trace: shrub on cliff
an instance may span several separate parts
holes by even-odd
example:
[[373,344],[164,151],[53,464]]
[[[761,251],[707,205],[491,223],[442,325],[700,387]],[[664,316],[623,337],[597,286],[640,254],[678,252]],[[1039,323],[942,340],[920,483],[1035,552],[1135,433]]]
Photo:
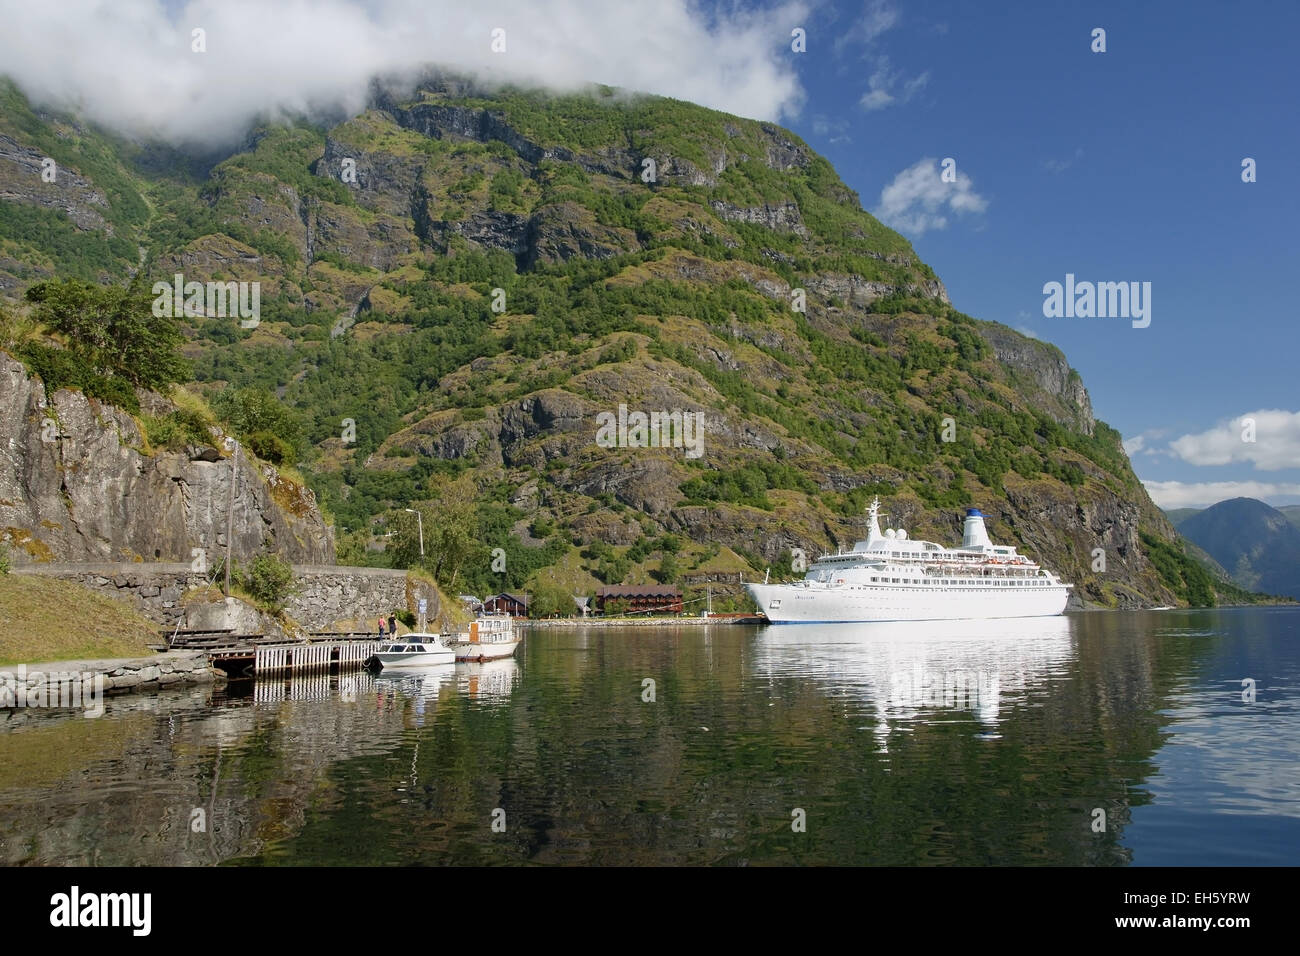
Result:
[[154,315],[152,299],[139,275],[128,287],[99,286],[78,279],[45,281],[28,288],[25,298],[36,305],[32,316],[53,332],[66,336],[69,352],[95,374],[127,383],[126,392],[133,386],[157,389],[189,379],[192,369],[179,351],[184,339],[177,320],[170,315]]
[[241,576],[243,586],[250,596],[266,609],[276,613],[282,611],[288,598],[293,593],[293,570],[290,564],[275,554],[266,553],[257,556],[243,572]]
[[30,372],[41,379],[48,397],[61,388],[80,389],[85,395],[133,412],[139,412],[138,399],[130,383],[120,378],[110,378],[98,373],[70,351],[29,340],[18,351],[18,356]]
[[146,416],[142,419],[149,444],[156,448],[180,449],[187,445],[201,445],[210,443],[213,439],[210,430],[211,422],[201,413],[193,409],[181,407],[163,416]]
[[14,352],[36,335],[39,329],[39,323],[30,316],[0,304],[0,350]]
[[296,416],[268,390],[255,388],[243,388],[218,394],[213,401],[214,413],[240,437],[257,456],[276,464],[292,464],[296,461],[303,439],[301,426]]

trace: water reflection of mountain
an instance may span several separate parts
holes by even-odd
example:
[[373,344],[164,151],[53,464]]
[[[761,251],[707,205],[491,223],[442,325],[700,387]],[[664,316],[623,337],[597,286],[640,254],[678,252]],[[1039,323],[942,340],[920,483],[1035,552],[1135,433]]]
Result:
[[951,720],[958,713],[971,713],[987,734],[996,729],[1002,709],[1027,700],[1032,691],[1067,676],[1076,656],[1066,617],[966,622],[916,622],[810,625],[765,628],[757,638],[751,665],[752,674],[773,681],[797,676],[823,684],[829,696],[847,696],[872,705],[876,715],[875,733],[883,751],[887,749],[890,732],[916,721]]
[[[532,634],[515,663],[448,668],[433,675],[305,679],[259,684],[240,697],[182,693],[112,700],[102,720],[38,718],[0,736],[0,863],[195,864],[231,861],[298,864],[576,863],[1115,864],[1131,859],[1122,839],[1131,807],[1146,803],[1169,728],[1168,702],[1202,693],[1207,659],[1259,645],[1188,615],[1085,614],[949,632],[920,622],[897,627],[704,628]],[[807,832],[791,832],[792,809],[807,811]],[[1089,829],[1096,807],[1107,812],[1107,832]],[[192,810],[205,810],[207,831],[190,831]],[[1224,674],[1255,673],[1233,659],[1223,662]],[[497,809],[505,813],[505,833],[489,826]]]
[[194,689],[107,698],[105,716],[94,721],[54,711],[25,713],[15,729],[0,735],[0,864],[157,865],[209,864],[262,852],[268,845],[301,831],[310,806],[328,791],[331,767],[357,758],[391,755],[407,738],[434,719],[439,692],[491,704],[508,696],[518,680],[518,664],[510,660],[471,665],[449,665],[436,674],[414,673],[396,679],[378,678],[363,672],[340,677],[316,674],[234,685],[228,690]]

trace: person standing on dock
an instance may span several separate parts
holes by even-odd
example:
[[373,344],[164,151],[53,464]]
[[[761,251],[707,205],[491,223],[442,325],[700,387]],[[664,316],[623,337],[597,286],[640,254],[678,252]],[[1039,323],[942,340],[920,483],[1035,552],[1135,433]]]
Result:
[[385,634],[385,623],[382,615],[378,620],[378,636],[380,641],[383,641]]
[[395,639],[397,634],[396,627],[397,624],[395,616],[396,615],[390,614],[387,622],[390,636]]

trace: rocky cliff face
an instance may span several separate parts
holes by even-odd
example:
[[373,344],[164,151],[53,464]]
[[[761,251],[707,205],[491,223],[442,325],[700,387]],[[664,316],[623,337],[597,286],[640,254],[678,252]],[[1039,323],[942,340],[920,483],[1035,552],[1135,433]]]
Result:
[[[128,413],[71,390],[60,390],[47,400],[42,382],[29,376],[22,364],[0,351],[0,539],[7,541],[16,564],[58,561],[194,561],[199,548],[210,565],[224,552],[233,466],[212,447],[196,448],[187,453],[148,452],[138,424]],[[241,455],[234,473],[233,553],[236,560],[249,560],[263,550],[271,550],[295,563],[329,564],[334,560],[333,529],[325,525],[311,491],[279,475],[274,468]]]
[[998,361],[1012,372],[1024,375],[1051,400],[1050,412],[1058,421],[1087,435],[1092,435],[1096,425],[1088,393],[1078,373],[1070,367],[1063,354],[1054,346],[1025,336],[997,323],[982,323],[979,332],[992,348]]
[[106,195],[74,170],[63,170],[61,176],[55,172],[53,183],[42,177],[44,156],[40,151],[20,144],[10,137],[0,133],[0,166],[9,166],[0,177],[0,200],[24,203],[64,213],[79,229],[107,231],[111,236],[112,230],[103,215],[108,205]]

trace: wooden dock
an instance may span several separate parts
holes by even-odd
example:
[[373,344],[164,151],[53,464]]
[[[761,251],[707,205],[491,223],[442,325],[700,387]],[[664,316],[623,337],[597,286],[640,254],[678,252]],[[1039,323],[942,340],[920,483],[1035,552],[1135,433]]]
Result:
[[261,634],[237,634],[228,629],[177,632],[167,636],[170,649],[207,652],[211,664],[233,677],[279,676],[315,672],[331,673],[360,668],[366,659],[378,651],[379,644],[373,633],[316,632],[306,642],[288,642]]
[[260,676],[317,671],[329,671],[359,668],[365,660],[377,652],[379,645],[375,640],[349,640],[305,643],[260,645],[255,648],[254,676]]

